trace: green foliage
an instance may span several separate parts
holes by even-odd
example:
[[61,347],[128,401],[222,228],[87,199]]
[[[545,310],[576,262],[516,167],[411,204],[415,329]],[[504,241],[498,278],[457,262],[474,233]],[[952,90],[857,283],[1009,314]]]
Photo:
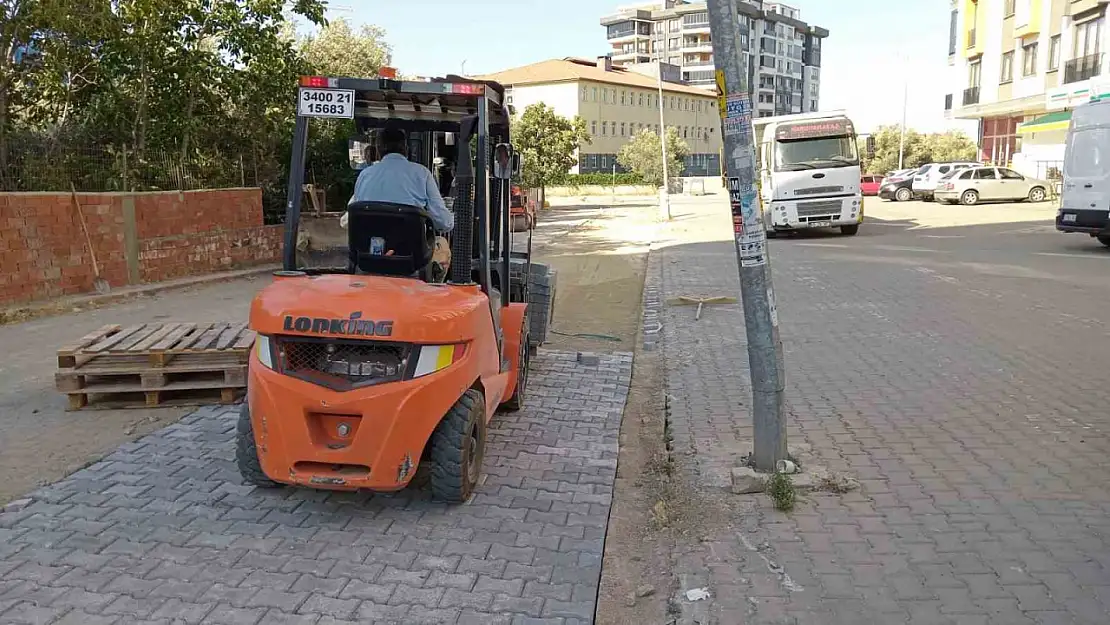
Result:
[[573,174],[569,174],[565,176],[563,183],[565,186],[576,187],[591,185],[610,186],[615,184],[619,186],[626,185],[641,185],[645,184],[642,176],[636,173],[617,173],[615,177],[612,173],[595,172],[597,173]]
[[[7,190],[67,190],[70,183],[91,190],[186,188],[239,184],[243,181],[261,186],[268,206],[280,211],[284,198],[294,119],[297,77],[306,74],[373,76],[391,57],[383,30],[369,25],[355,31],[343,20],[324,25],[325,0],[119,0],[76,3],[71,0],[10,0],[0,3],[0,50],[26,50],[18,63],[15,54],[0,55],[0,188]],[[345,204],[356,173],[348,168],[346,138],[353,130],[349,121],[315,121],[310,132],[306,180],[327,187],[329,203]],[[323,28],[297,41],[293,19],[298,17]]]
[[[904,168],[918,167],[926,163],[960,160],[977,160],[977,146],[967,135],[957,132],[923,134],[909,128],[905,134]],[[875,157],[864,164],[868,173],[882,174],[898,168],[900,126],[882,126],[874,135],[876,147]],[[860,145],[863,154],[863,141]]]
[[328,23],[317,34],[304,38],[300,47],[310,67],[318,74],[329,76],[362,78],[375,77],[382,66],[390,63],[391,49],[384,41],[385,33],[382,28],[370,25],[363,25],[358,33],[354,32],[346,20],[340,19]]
[[578,164],[574,154],[581,145],[590,143],[592,139],[587,130],[585,122],[579,117],[568,119],[557,114],[552,108],[541,102],[527,107],[519,119],[514,118],[511,131],[513,143],[523,158],[522,182],[526,187],[543,189],[563,182],[571,168]]
[[[658,187],[663,186],[663,167],[662,148],[659,136],[650,130],[644,129],[621,148],[617,158],[619,163],[641,177],[647,184]],[[689,153],[689,147],[674,128],[670,126],[667,130],[668,183],[681,175],[685,158]]]
[[789,512],[794,509],[796,502],[796,494],[790,474],[775,472],[770,476],[767,486],[767,494],[771,499],[776,510],[785,512]]

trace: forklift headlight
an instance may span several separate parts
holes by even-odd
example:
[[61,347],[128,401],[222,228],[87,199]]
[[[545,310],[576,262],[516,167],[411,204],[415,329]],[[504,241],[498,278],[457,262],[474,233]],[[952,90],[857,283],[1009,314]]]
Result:
[[261,364],[273,371],[274,367],[272,349],[272,343],[269,336],[258,334],[255,343],[256,353]]
[[461,360],[465,354],[466,344],[456,344],[454,345],[424,345],[419,347],[419,354],[413,378],[417,378],[432,374],[442,370]]

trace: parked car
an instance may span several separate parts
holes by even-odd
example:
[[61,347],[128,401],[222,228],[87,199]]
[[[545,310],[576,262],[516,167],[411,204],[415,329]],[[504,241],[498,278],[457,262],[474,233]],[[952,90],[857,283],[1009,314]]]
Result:
[[901,169],[888,172],[883,179],[882,182],[898,180],[906,177],[917,171],[917,168],[912,168],[910,169]]
[[862,175],[860,183],[861,194],[865,196],[874,196],[878,195],[883,177],[876,175]]
[[900,178],[896,177],[893,178],[889,177],[883,180],[879,192],[880,199],[899,201],[908,201],[913,198],[912,187],[913,177],[909,175]]
[[912,191],[914,197],[929,200],[933,199],[934,192],[940,179],[954,170],[979,166],[979,163],[969,162],[953,162],[949,163],[931,163],[923,165],[913,176]]
[[955,171],[939,183],[935,191],[936,200],[949,204],[958,202],[970,206],[986,201],[1025,201],[1040,202],[1047,198],[1051,184],[1047,181],[1026,177],[1008,168],[980,166],[960,171]]

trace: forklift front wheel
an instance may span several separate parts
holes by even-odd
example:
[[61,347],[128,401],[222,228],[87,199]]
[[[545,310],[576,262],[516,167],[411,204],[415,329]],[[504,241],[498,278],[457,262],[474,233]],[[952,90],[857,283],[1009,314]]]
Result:
[[241,408],[237,428],[236,453],[236,461],[243,480],[248,484],[262,488],[277,488],[282,485],[269,479],[262,470],[258,456],[257,445],[250,416],[248,404],[244,403]]
[[484,421],[485,400],[482,392],[472,389],[464,393],[439,424],[432,436],[430,458],[431,465],[430,484],[433,496],[438,499],[450,503],[464,503],[472,494],[480,476],[486,438],[486,429]]

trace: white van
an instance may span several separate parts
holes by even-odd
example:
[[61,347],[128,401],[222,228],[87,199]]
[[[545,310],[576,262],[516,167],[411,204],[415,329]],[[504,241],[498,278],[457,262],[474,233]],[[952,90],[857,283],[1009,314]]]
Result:
[[1081,105],[1073,111],[1066,142],[1061,204],[1056,217],[1056,229],[1063,232],[1074,232],[1087,234],[1098,239],[1104,245],[1110,247],[1110,98]]
[[979,166],[979,163],[965,162],[955,162],[953,163],[928,163],[919,168],[913,177],[912,191],[915,198],[933,199],[934,193],[941,178],[955,170]]

